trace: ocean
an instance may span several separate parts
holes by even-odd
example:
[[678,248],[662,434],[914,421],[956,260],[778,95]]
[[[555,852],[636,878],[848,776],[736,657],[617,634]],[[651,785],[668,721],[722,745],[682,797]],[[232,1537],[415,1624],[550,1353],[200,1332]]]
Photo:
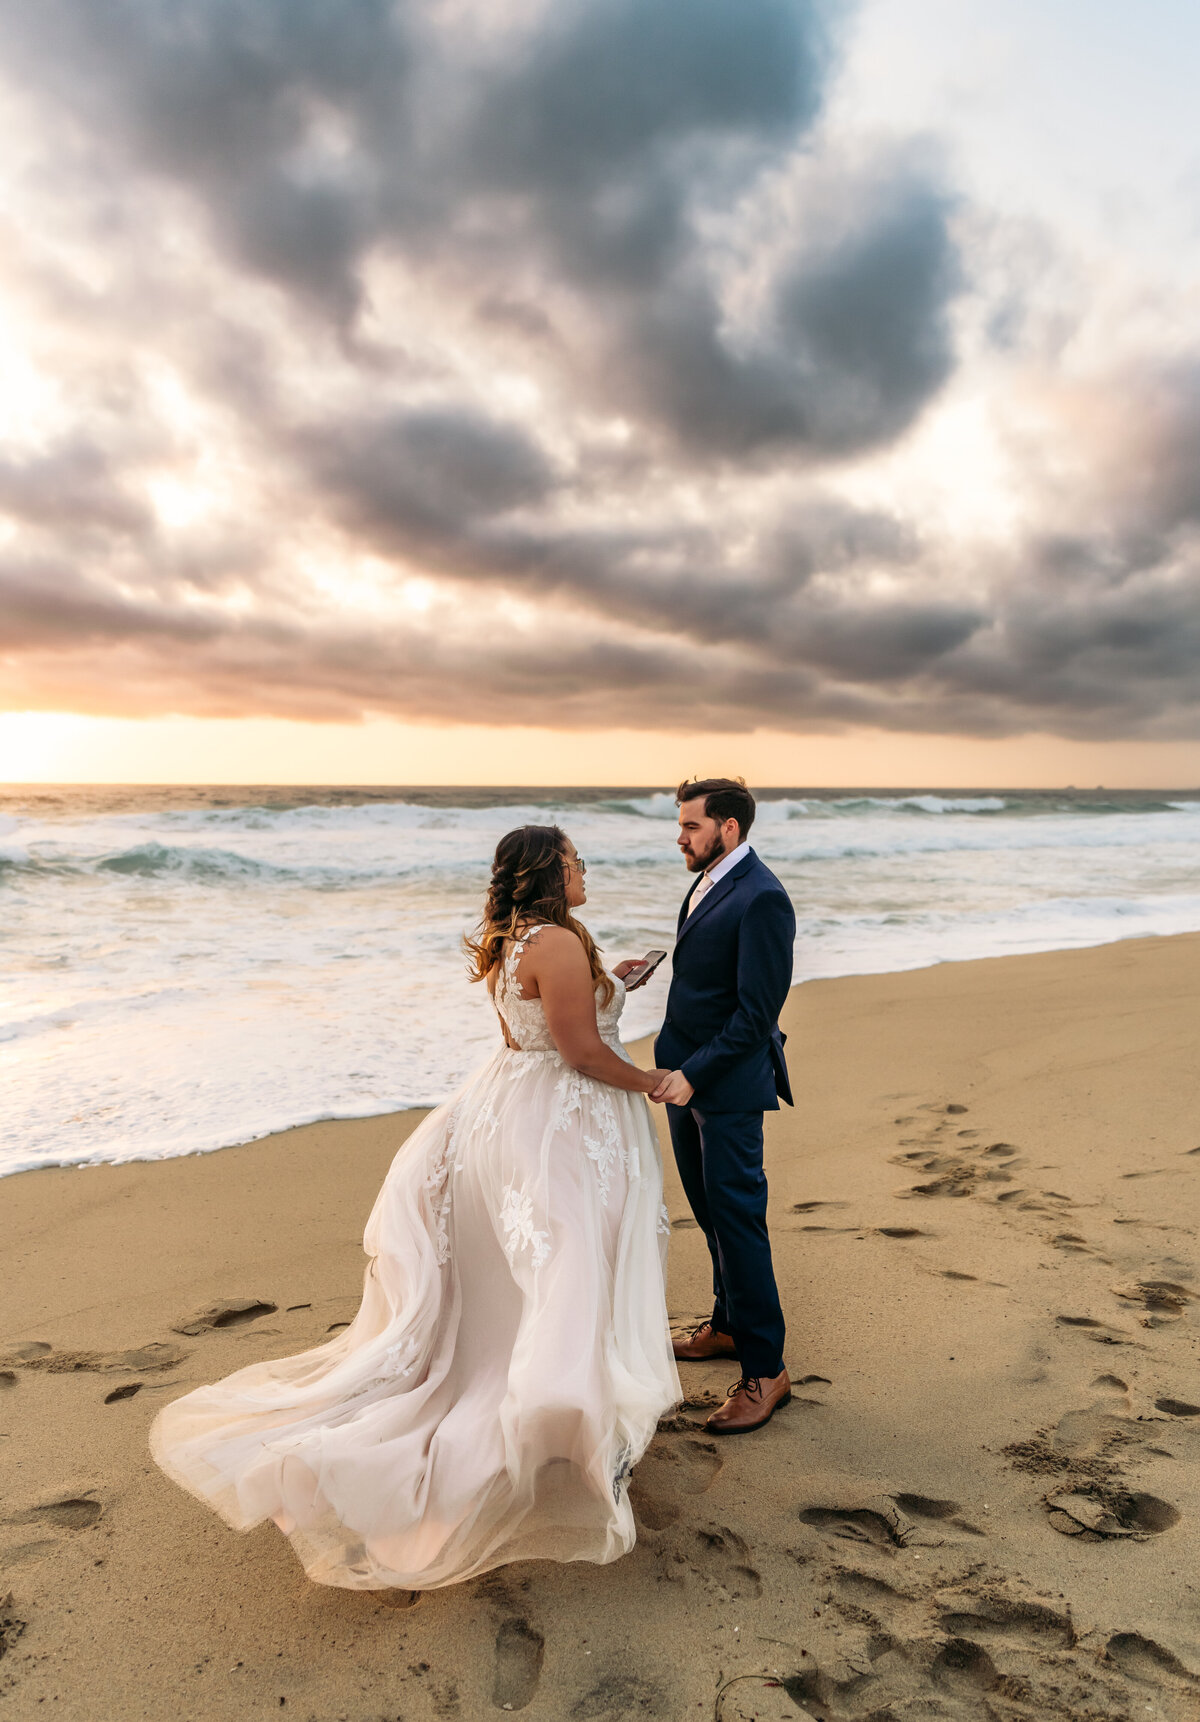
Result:
[[[217,1149],[296,1124],[437,1103],[497,1044],[497,1028],[482,988],[468,983],[460,938],[477,920],[496,839],[521,822],[561,823],[588,863],[586,920],[610,962],[670,943],[688,876],[674,846],[674,797],[654,789],[154,788],[0,787],[0,1174],[44,1166],[161,1158]],[[790,890],[798,918],[794,980],[909,969],[952,960],[1079,946],[1200,929],[1200,793],[798,790],[764,791],[751,842]],[[630,1000],[624,1021],[631,1040],[657,1026],[670,973],[666,968]]]

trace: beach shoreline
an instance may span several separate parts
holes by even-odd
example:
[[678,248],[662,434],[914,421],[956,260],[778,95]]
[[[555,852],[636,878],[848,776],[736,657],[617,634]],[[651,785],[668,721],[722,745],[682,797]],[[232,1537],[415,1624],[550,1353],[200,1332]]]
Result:
[[[22,1719],[49,1703],[66,1718],[242,1718],[272,1710],[325,1722],[484,1716],[509,1705],[533,1718],[711,1717],[723,1681],[722,1720],[851,1714],[1135,1717],[1190,1722],[1200,1711],[1200,1551],[1197,1204],[1200,1169],[1200,933],[800,983],[783,1012],[797,1106],[766,1120],[773,1237],[797,1399],[759,1435],[718,1445],[701,1428],[731,1366],[689,1366],[686,1403],[634,1473],[639,1547],[615,1569],[529,1563],[423,1598],[312,1587],[271,1525],[239,1538],[157,1473],[144,1434],[159,1404],[244,1362],[312,1346],[353,1316],[362,1280],[361,1231],[387,1165],[424,1110],[301,1126],[230,1148],[175,1158],[17,1172],[0,1182],[0,1245],[8,1265],[0,1343],[0,1598],[7,1592],[0,1693]],[[681,1322],[705,1314],[707,1258],[667,1157],[671,1314]]]
[[[376,1111],[328,1113],[207,1147],[188,1149],[175,1156],[150,1153],[92,1161],[46,1161],[8,1171],[0,1169],[0,1181],[40,1172],[67,1172],[107,1166],[166,1163],[170,1161],[237,1150],[278,1138],[289,1138],[299,1131],[326,1126],[367,1125],[385,1120],[413,1119],[413,1126],[437,1106],[449,1102],[452,1092],[439,1101]],[[881,980],[893,975],[908,975],[961,965],[955,959],[942,959],[934,962],[886,969],[854,969],[843,974],[799,977],[790,982],[789,1002],[798,989],[840,981]],[[1088,944],[1052,947],[1045,950],[1014,953],[1016,957],[1052,955],[1106,948],[1113,945],[1147,942],[1147,935],[1127,934]],[[635,1062],[649,1069],[657,1030],[623,1039],[622,1044]],[[974,965],[1014,960],[1011,955],[991,955],[963,960]],[[1200,937],[1200,932],[1149,935],[1150,939]]]
[[[672,943],[686,875],[677,848],[674,794],[586,793],[546,787],[519,801],[443,788],[416,802],[309,786],[288,795],[193,785],[164,791],[69,788],[21,802],[0,795],[0,896],[5,906],[5,983],[0,1019],[0,1178],[44,1166],[111,1163],[220,1150],[312,1122],[362,1118],[440,1103],[495,1045],[495,1020],[480,989],[469,985],[461,938],[477,918],[496,841],[520,823],[559,822],[592,860],[585,920],[612,961]],[[788,891],[797,914],[796,983],[1200,930],[1200,900],[1192,858],[1200,838],[1200,799],[1157,792],[948,794],[790,791],[762,797],[751,838],[757,853]],[[668,977],[664,970],[628,1000],[623,1031],[633,1040],[662,1020]]]

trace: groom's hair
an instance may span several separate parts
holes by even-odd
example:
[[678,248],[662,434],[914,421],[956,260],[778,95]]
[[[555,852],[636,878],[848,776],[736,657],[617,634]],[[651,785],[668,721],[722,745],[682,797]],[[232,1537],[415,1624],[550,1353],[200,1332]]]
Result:
[[745,842],[753,823],[756,810],[755,798],[747,787],[744,778],[697,779],[683,782],[678,787],[675,798],[677,805],[704,797],[704,816],[723,822],[731,817],[737,820],[740,840]]

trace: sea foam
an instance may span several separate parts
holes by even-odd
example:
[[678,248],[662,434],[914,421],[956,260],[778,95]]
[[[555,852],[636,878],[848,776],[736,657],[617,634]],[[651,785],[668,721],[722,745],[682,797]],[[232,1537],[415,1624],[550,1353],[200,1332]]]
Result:
[[[0,1171],[211,1150],[296,1123],[437,1103],[496,1045],[497,1028],[482,988],[469,984],[461,941],[478,916],[497,838],[519,823],[561,824],[588,862],[586,919],[611,961],[671,942],[687,876],[674,844],[675,796],[667,791],[512,791],[11,789],[0,795],[0,1067],[6,1099],[0,1118]],[[946,961],[1200,929],[1194,858],[1200,835],[1200,800],[1187,794],[912,791],[777,791],[761,798],[752,844],[788,887],[798,914],[795,979],[906,969]],[[629,1039],[657,1026],[670,976],[667,967],[630,1000],[623,1024]]]

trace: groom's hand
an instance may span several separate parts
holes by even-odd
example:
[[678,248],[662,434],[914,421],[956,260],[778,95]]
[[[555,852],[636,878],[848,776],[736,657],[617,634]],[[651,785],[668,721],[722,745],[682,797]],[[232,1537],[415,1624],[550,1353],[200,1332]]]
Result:
[[681,1071],[677,1070],[670,1073],[667,1077],[651,1095],[652,1101],[679,1105],[687,1105],[693,1097],[694,1090]]

